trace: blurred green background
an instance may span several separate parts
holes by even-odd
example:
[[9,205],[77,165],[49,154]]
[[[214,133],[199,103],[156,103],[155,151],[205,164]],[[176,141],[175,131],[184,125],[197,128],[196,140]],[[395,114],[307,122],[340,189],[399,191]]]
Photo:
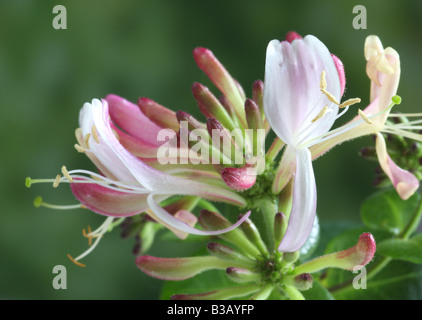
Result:
[[[54,189],[49,185],[34,185],[30,190],[24,187],[25,177],[54,178],[64,163],[68,169],[92,168],[89,161],[74,149],[74,131],[78,124],[78,113],[83,103],[113,92],[135,102],[141,96],[146,96],[174,110],[182,109],[200,117],[190,89],[193,82],[198,81],[213,88],[207,78],[197,67],[192,57],[192,51],[197,45],[210,48],[231,73],[242,84],[249,96],[253,81],[264,77],[265,49],[271,39],[283,39],[287,31],[295,30],[303,35],[314,34],[326,44],[345,64],[347,79],[346,98],[361,96],[363,106],[368,102],[369,82],[366,76],[363,43],[368,34],[377,34],[386,46],[393,46],[401,55],[402,75],[399,93],[403,99],[402,108],[410,112],[420,110],[420,73],[422,69],[422,1],[376,1],[283,1],[127,0],[121,1],[113,0],[0,0],[0,88],[1,120],[0,249],[0,299],[157,299],[163,282],[148,277],[136,268],[131,251],[133,240],[120,240],[118,231],[107,235],[94,252],[83,261],[88,267],[79,269],[66,258],[67,253],[77,256],[88,246],[80,231],[88,225],[96,227],[104,218],[85,210],[57,211],[33,207],[33,199],[40,194],[45,201],[61,204],[76,203],[66,184]],[[374,191],[372,185],[374,164],[358,157],[358,149],[372,143],[369,137],[340,146],[314,163],[318,187],[318,211],[321,222],[338,219],[359,222],[359,208],[362,200]],[[156,241],[150,253],[162,256],[182,256],[196,249],[193,245]],[[367,8],[367,30],[354,30],[352,7],[361,3]],[[52,26],[54,5],[63,4],[67,10],[67,30],[55,30]],[[55,290],[52,286],[54,265],[64,265],[67,269],[67,290]]]

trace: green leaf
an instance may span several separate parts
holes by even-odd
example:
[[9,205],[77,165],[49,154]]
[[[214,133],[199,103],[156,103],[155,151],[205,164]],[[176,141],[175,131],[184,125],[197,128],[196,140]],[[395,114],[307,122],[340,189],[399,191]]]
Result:
[[306,300],[334,300],[334,298],[327,288],[323,286],[320,282],[316,281],[315,280],[311,288],[302,292],[302,293]]
[[[422,265],[418,265],[402,261],[394,261],[389,264],[378,274],[372,278],[366,280],[366,289],[354,289],[352,284],[341,290],[337,290],[332,293],[335,298],[339,300],[422,300]],[[370,272],[370,266],[368,266],[367,273]],[[354,274],[354,276],[358,276],[358,274]]]
[[378,244],[377,251],[383,255],[391,258],[396,259],[407,261],[415,263],[422,263],[422,234],[419,234],[408,240],[400,239],[391,239],[385,240]]
[[404,228],[410,220],[418,204],[420,198],[420,194],[416,193],[407,200],[402,200],[398,195],[395,189],[386,189],[371,195],[363,204],[361,208],[361,217],[365,225],[371,228],[388,231],[393,234],[398,235]]

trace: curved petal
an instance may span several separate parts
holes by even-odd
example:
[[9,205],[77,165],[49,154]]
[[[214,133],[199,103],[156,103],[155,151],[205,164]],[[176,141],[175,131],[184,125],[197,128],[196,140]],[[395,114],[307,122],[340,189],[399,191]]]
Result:
[[[280,139],[293,146],[297,147],[304,142],[328,132],[335,120],[338,112],[338,106],[330,102],[320,89],[321,74],[324,70],[326,74],[327,90],[339,101],[341,89],[339,75],[333,59],[330,53],[323,43],[313,36],[308,35],[303,40],[298,39],[290,43],[286,41],[281,42],[274,40],[269,43],[267,50],[265,72],[264,103],[264,111],[271,126]],[[312,122],[326,105],[328,106],[326,114],[317,121]]]
[[386,144],[382,134],[378,133],[376,141],[376,148],[378,159],[382,169],[389,178],[397,191],[400,197],[405,200],[412,196],[419,186],[419,182],[417,178],[411,173],[397,166],[394,162],[390,157],[387,152]]
[[250,211],[246,213],[243,217],[230,227],[215,231],[203,231],[195,228],[189,225],[185,222],[178,219],[173,216],[160,206],[159,206],[154,198],[155,194],[150,194],[147,198],[147,200],[149,207],[156,217],[158,219],[165,225],[171,226],[174,229],[178,230],[182,232],[194,234],[199,235],[216,235],[228,232],[232,230],[238,226],[242,223],[249,217]]
[[106,96],[105,100],[108,102],[110,116],[114,123],[115,123],[123,130],[132,136],[140,140],[153,145],[161,145],[157,140],[158,133],[162,128],[154,123],[149,118],[145,116],[137,105],[125,99],[111,94]]
[[100,101],[94,98],[92,104],[86,103],[81,111],[80,120],[81,126],[84,136],[92,131],[94,125],[97,137],[96,139],[92,134],[89,139],[90,149],[101,163],[105,167],[120,181],[127,183],[135,183],[152,192],[162,194],[173,195],[177,194],[186,195],[197,195],[205,197],[212,200],[216,200],[233,203],[243,206],[247,203],[241,196],[231,191],[227,188],[221,188],[173,176],[159,171],[149,166],[132,154],[121,145],[112,130],[109,117],[107,100]]
[[317,200],[315,179],[312,164],[311,152],[307,149],[298,149],[296,152],[296,172],[294,180],[293,193],[293,201],[292,208],[287,229],[278,249],[281,252],[293,252],[299,250],[306,241],[312,229],[316,213],[316,204]]
[[130,216],[141,213],[148,209],[147,198],[147,194],[142,194],[128,193],[116,191],[94,183],[71,183],[71,189],[74,195],[85,207],[94,212],[102,215],[120,217]]

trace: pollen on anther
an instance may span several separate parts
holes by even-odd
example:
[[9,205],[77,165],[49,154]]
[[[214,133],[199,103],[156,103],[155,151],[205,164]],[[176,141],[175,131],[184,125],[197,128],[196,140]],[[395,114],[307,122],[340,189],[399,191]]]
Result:
[[321,90],[328,99],[328,100],[337,105],[339,105],[339,103],[335,97],[329,92],[325,89],[321,88]]
[[358,111],[359,116],[367,123],[369,124],[373,124],[373,123],[364,112],[360,109]]
[[339,108],[344,108],[350,106],[354,104],[362,102],[360,98],[351,98],[353,99],[349,99],[343,102],[339,105]]
[[83,236],[87,238],[88,239],[88,243],[90,247],[92,244],[92,240],[93,236],[89,234],[92,232],[90,225],[89,227],[89,224],[87,228],[88,230],[88,234],[85,230],[85,229],[82,230]]
[[324,90],[327,88],[327,85],[325,77],[325,71],[326,70],[322,71],[321,76],[320,87],[323,91]]
[[84,144],[88,150],[90,148],[89,145],[89,141],[91,134],[89,133],[87,133],[84,138]]
[[72,262],[78,266],[82,267],[86,267],[86,265],[81,263],[77,261],[69,254],[67,254],[67,256]]
[[317,121],[319,119],[323,117],[327,111],[328,107],[329,106],[325,106],[319,113],[311,122],[313,123]]
[[91,132],[94,139],[97,143],[100,143],[97,131],[95,125],[93,125],[91,129]]
[[61,170],[64,176],[71,182],[75,181],[72,179],[74,178],[72,178],[67,170],[68,169],[64,166],[62,166]]
[[58,174],[55,179],[53,183],[53,187],[56,188],[57,188],[60,182],[61,176],[62,175]]
[[75,144],[74,146],[77,151],[81,153],[85,153],[85,149],[78,144]]

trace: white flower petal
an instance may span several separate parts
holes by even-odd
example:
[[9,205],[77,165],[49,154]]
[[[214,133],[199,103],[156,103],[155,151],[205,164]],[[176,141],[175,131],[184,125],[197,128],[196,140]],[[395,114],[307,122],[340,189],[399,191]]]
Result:
[[[335,121],[338,110],[338,106],[330,102],[320,89],[320,82],[322,71],[326,73],[327,90],[338,100],[340,99],[341,89],[339,76],[331,54],[322,42],[313,36],[306,36],[303,40],[299,39],[291,43],[274,40],[270,42],[267,48],[264,96],[264,110],[271,127],[280,138],[288,144],[297,147],[301,144],[328,131]],[[328,105],[328,112],[320,119],[313,123],[312,122],[326,105]]]
[[316,186],[312,163],[311,152],[307,149],[300,149],[296,151],[296,172],[294,180],[293,193],[293,202],[287,230],[282,240],[278,249],[281,252],[293,252],[299,250],[306,241],[312,229],[315,220],[317,197]]
[[243,217],[230,227],[221,230],[211,231],[203,231],[195,228],[169,214],[165,209],[158,205],[154,198],[155,194],[150,194],[147,199],[149,207],[159,221],[163,224],[171,227],[172,230],[177,230],[182,232],[194,234],[199,235],[216,235],[228,232],[228,231],[232,230],[238,226],[249,217],[250,211],[246,213]]

